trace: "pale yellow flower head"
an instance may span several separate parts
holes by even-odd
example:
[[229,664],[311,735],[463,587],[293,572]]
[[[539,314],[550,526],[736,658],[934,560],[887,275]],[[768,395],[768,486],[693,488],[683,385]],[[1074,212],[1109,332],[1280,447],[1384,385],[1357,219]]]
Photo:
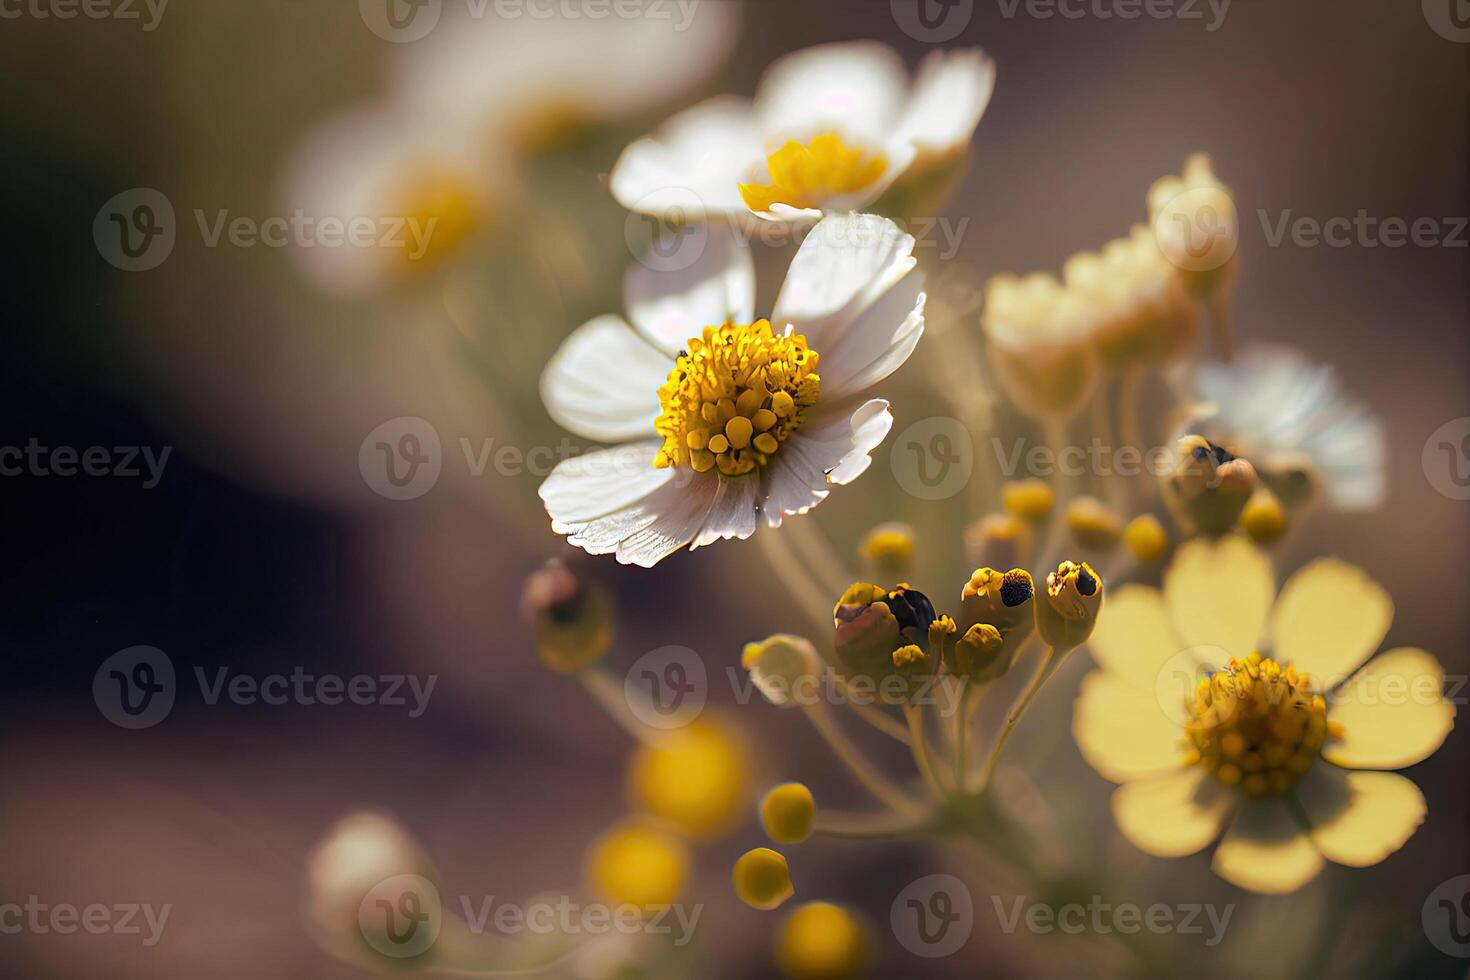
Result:
[[625,904],[648,910],[673,903],[682,891],[689,868],[689,850],[687,844],[676,837],[654,828],[634,822],[628,822],[612,828],[594,843],[587,857],[587,877],[595,892],[608,902],[619,905]]
[[1214,174],[1209,157],[1204,154],[1195,154],[1186,159],[1182,175],[1161,177],[1149,190],[1147,198],[1152,228],[1157,237],[1160,251],[1178,270],[1187,287],[1196,294],[1206,294],[1225,284],[1234,274],[1240,235],[1238,213],[1232,196]]
[[1166,363],[1181,355],[1193,342],[1197,327],[1197,310],[1178,269],[1165,259],[1150,227],[1135,226],[1128,237],[1109,241],[1099,252],[1078,252],[1064,265],[1065,288],[1085,305],[1090,331],[1105,364],[1116,371],[1130,366]]
[[994,276],[987,285],[981,321],[992,366],[1005,392],[1022,412],[1037,418],[1065,420],[1073,416],[1090,397],[1098,377],[1097,357],[1090,340],[1086,301],[1050,274],[1037,272],[1020,278],[1010,275]]
[[791,881],[786,858],[774,850],[762,847],[748,851],[737,860],[732,871],[732,882],[737,895],[743,902],[753,908],[764,911],[773,911],[794,895],[795,891]]
[[843,980],[863,975],[873,960],[874,944],[867,926],[851,911],[829,902],[809,902],[796,908],[779,929],[775,942],[775,957],[780,970],[792,980]]
[[748,751],[736,732],[723,723],[707,716],[688,725],[661,733],[656,743],[641,745],[634,754],[628,774],[630,799],[634,806],[682,834],[702,840],[720,837],[734,829],[749,804],[750,782]]
[[888,522],[872,528],[859,542],[859,554],[876,579],[888,581],[897,581],[905,578],[912,572],[915,548],[915,531],[911,525],[899,522]]
[[760,813],[763,826],[768,836],[774,841],[787,844],[800,843],[810,836],[816,811],[816,805],[810,789],[802,783],[792,782],[779,785],[769,790],[761,802]]

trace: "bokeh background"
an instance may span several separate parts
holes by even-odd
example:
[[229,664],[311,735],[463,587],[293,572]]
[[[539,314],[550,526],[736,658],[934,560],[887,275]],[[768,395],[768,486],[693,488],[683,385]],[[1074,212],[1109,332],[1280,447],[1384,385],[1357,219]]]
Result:
[[[0,973],[31,977],[345,977],[359,974],[320,951],[300,923],[306,852],[338,816],[365,805],[395,814],[437,857],[451,892],[512,897],[577,886],[585,845],[623,813],[628,738],[573,683],[540,667],[516,608],[524,575],[562,548],[539,510],[536,475],[470,474],[458,445],[556,446],[535,389],[544,359],[585,318],[619,309],[619,281],[632,256],[604,178],[621,147],[671,110],[723,91],[748,94],[772,58],[813,43],[868,37],[892,44],[912,67],[930,47],[901,31],[887,2],[744,3],[731,55],[695,88],[671,88],[664,103],[533,162],[525,226],[506,227],[451,289],[405,298],[335,298],[311,286],[287,249],[204,247],[191,213],[279,214],[284,163],[314,123],[383,91],[395,47],[368,30],[353,2],[174,3],[151,32],[130,21],[21,17],[0,21],[8,366],[0,393],[0,443],[173,448],[162,480],[5,476],[0,640],[0,901],[172,903],[164,940],[145,950],[133,936],[0,935]],[[1241,273],[1233,308],[1241,338],[1282,340],[1338,367],[1347,385],[1387,419],[1391,450],[1388,508],[1371,515],[1318,514],[1292,542],[1286,565],[1331,552],[1371,569],[1398,603],[1389,644],[1424,645],[1458,675],[1470,670],[1464,564],[1470,505],[1436,492],[1420,464],[1423,443],[1440,424],[1470,414],[1465,247],[1272,247],[1259,216],[1466,216],[1468,45],[1441,35],[1417,3],[1235,0],[1215,31],[1202,19],[1041,18],[982,0],[951,46],[981,44],[999,63],[998,89],[974,142],[972,167],[944,215],[969,219],[956,254],[940,263],[947,286],[977,288],[993,273],[1048,268],[1145,218],[1144,190],[1198,149],[1209,152],[1242,213]],[[1463,976],[1464,964],[1433,949],[1419,924],[1422,901],[1445,878],[1468,872],[1465,738],[1458,734],[1411,774],[1429,799],[1429,821],[1397,856],[1367,873],[1334,868],[1294,897],[1252,898],[1208,874],[1207,857],[1155,862],[1120,840],[1106,816],[1107,785],[1083,763],[1069,737],[1070,705],[1087,658],[1079,656],[1044,694],[1012,746],[1053,833],[1129,900],[1238,903],[1228,937],[1216,948],[1173,936],[1177,968],[1202,975]],[[745,640],[806,625],[751,541],[677,555],[648,572],[593,559],[575,566],[615,594],[621,611],[615,667],[668,643],[697,650],[715,679],[710,699],[747,730],[762,778],[802,778],[835,804],[864,805],[802,719],[759,703],[736,705],[724,676]],[[876,923],[883,976],[1056,976],[1116,970],[1094,937],[1005,935],[979,878],[975,935],[959,955],[931,962],[909,956],[887,930],[889,902],[917,876],[956,869],[952,854],[918,845],[813,843],[799,852],[798,895],[849,902]],[[209,706],[190,682],[164,723],[139,732],[110,725],[91,698],[93,671],[113,652],[140,643],[163,648],[179,671],[436,674],[439,682],[422,717],[389,706]],[[926,503],[900,490],[885,446],[862,481],[823,504],[814,519],[846,550],[877,520],[906,519],[921,529],[919,587],[945,596],[960,587],[966,496]],[[769,976],[772,918],[737,904],[727,884],[730,861],[761,838],[753,818],[732,839],[699,848],[691,896],[706,904],[699,976]],[[133,186],[160,189],[179,212],[179,242],[167,262],[146,273],[119,272],[97,254],[91,224],[103,201]],[[358,470],[359,445],[380,422],[407,414],[431,420],[445,444],[444,474],[429,495],[401,503],[375,495]],[[940,350],[929,339],[891,385],[899,427],[946,410],[929,389]],[[762,256],[762,301],[772,298],[787,255]],[[993,479],[994,456],[980,451],[975,480]],[[898,770],[907,762],[879,741],[871,747]]]

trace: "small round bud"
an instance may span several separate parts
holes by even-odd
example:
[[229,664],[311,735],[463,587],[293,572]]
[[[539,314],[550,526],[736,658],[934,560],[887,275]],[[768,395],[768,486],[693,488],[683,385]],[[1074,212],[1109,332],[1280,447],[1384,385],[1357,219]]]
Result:
[[560,559],[553,559],[527,578],[522,592],[521,607],[523,617],[532,625],[537,652],[545,665],[559,673],[574,674],[596,663],[610,648],[613,638],[612,604],[602,590],[580,579]]
[[[835,631],[832,668],[846,680],[872,686],[877,697],[887,703],[904,703],[936,668],[941,650],[931,657],[932,627],[940,618],[926,595],[903,584],[888,592],[868,583],[856,583],[846,591],[834,610]],[[942,625],[938,634],[941,639],[946,632]]]
[[768,836],[775,842],[789,844],[801,843],[810,836],[816,809],[813,796],[809,788],[802,783],[790,782],[773,787],[762,800],[760,812],[763,825]]
[[869,967],[873,954],[873,942],[865,925],[849,910],[827,902],[810,902],[797,907],[780,927],[775,940],[775,956],[779,969],[792,980],[839,980],[863,975]]
[[912,569],[915,547],[915,533],[911,525],[895,522],[890,522],[873,527],[859,542],[859,555],[877,578],[884,580],[901,580],[907,577]]
[[680,728],[661,733],[657,743],[640,745],[633,755],[628,773],[630,802],[694,839],[713,839],[734,829],[749,803],[750,778],[746,747],[726,725],[707,716]]
[[1150,564],[1160,561],[1167,552],[1169,544],[1167,532],[1160,521],[1151,514],[1143,514],[1131,521],[1124,532],[1124,542],[1130,552],[1139,563]]
[[783,855],[771,849],[762,847],[748,851],[737,860],[732,870],[732,881],[737,895],[745,903],[753,908],[764,911],[773,911],[794,895],[794,888],[791,882],[787,860]]
[[[1010,658],[1001,656],[1008,651],[1006,640],[995,626],[981,623],[972,625],[961,639],[954,644],[951,666],[955,675],[968,677],[974,682],[985,683],[1002,675],[1010,667]],[[1009,652],[1014,652],[1016,644],[1012,644]]]
[[1172,472],[1165,479],[1166,500],[1181,523],[1196,528],[1204,535],[1215,536],[1226,533],[1234,527],[1258,482],[1254,467],[1247,461],[1197,435],[1187,435],[1178,440]]
[[1094,497],[1082,496],[1068,504],[1065,517],[1074,542],[1082,549],[1101,552],[1110,551],[1116,546],[1123,533],[1123,523],[1113,510]]
[[963,534],[966,559],[972,567],[990,566],[999,568],[1012,567],[1023,563],[1024,556],[1029,550],[1033,532],[1031,527],[1023,520],[1009,513],[994,513],[986,516],[968,526]]
[[1252,540],[1261,545],[1268,545],[1276,542],[1283,536],[1287,525],[1287,516],[1281,503],[1270,490],[1262,485],[1250,498],[1241,514],[1240,524]]
[[1036,590],[1030,573],[1021,568],[1014,568],[1004,573],[989,567],[976,569],[962,590],[961,604],[963,622],[967,624],[988,623],[1004,633],[1031,622],[1032,617],[1031,606]]
[[760,642],[746,644],[740,662],[749,673],[754,684],[769,703],[779,706],[796,706],[803,689],[809,687],[815,688],[815,682],[821,677],[822,662],[813,645],[803,637],[787,634],[776,634]]
[[1052,489],[1045,481],[1035,477],[1003,483],[1001,490],[1004,509],[1016,518],[1030,522],[1036,522],[1046,517],[1052,509],[1055,499]]
[[1069,650],[1085,642],[1091,635],[1103,598],[1103,583],[1088,563],[1063,561],[1056,570],[1048,574],[1044,600],[1035,604],[1037,627],[1044,641],[1055,649]]
[[674,903],[683,888],[689,864],[688,846],[676,837],[637,823],[625,823],[611,829],[594,842],[587,859],[588,879],[596,892],[612,904],[629,904],[645,910]]

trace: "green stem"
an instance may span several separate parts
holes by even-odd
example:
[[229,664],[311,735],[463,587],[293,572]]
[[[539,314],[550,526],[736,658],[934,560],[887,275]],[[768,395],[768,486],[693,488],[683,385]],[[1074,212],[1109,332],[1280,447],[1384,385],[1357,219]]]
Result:
[[819,701],[801,706],[814,727],[827,743],[840,762],[846,767],[856,780],[877,799],[899,812],[915,812],[919,807],[918,802],[889,781],[875,768],[837,725],[825,703]]
[[983,772],[981,784],[982,789],[988,789],[999,761],[1001,753],[1025,711],[1052,673],[1053,664],[1059,660],[1058,649],[1049,646],[1046,651],[1026,687],[1010,711],[991,751]]

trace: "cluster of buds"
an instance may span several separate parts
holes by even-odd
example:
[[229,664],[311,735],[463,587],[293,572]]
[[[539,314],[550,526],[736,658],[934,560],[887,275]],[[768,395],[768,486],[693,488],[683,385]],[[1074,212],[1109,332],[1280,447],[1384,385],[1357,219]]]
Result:
[[1179,522],[1211,537],[1227,533],[1236,526],[1258,485],[1257,473],[1249,462],[1197,435],[1186,435],[1178,441],[1172,470],[1164,479],[1165,497]]

